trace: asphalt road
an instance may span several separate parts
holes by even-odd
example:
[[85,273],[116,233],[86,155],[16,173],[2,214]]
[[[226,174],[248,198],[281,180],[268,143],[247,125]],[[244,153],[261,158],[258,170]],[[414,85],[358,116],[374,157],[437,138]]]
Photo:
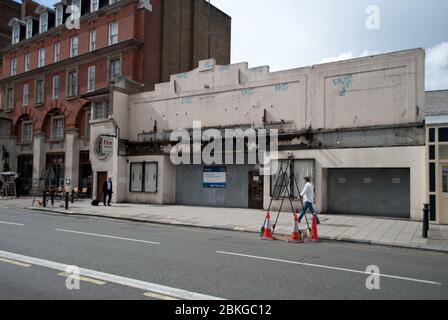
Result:
[[[260,241],[255,234],[144,224],[96,218],[55,215],[14,209],[0,209],[0,299],[128,299],[215,298],[244,300],[313,299],[448,299],[448,255],[415,250],[332,242],[297,244]],[[80,290],[68,290],[66,286],[67,276],[62,274],[67,266],[76,266],[81,268]],[[367,290],[366,285],[366,268],[372,265],[378,266],[381,274],[379,290]]]

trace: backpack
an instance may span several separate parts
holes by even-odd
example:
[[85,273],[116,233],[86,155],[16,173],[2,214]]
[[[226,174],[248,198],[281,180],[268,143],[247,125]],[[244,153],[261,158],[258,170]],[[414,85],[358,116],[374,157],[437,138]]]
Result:
[[98,200],[93,200],[91,204],[93,205],[91,206],[99,206],[100,201]]

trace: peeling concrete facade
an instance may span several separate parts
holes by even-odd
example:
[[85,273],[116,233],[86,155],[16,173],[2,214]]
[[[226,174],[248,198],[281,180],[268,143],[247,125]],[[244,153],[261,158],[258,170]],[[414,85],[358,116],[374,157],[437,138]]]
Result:
[[[317,195],[316,204],[318,211],[331,213],[327,177],[329,171],[340,168],[365,169],[402,169],[409,173],[409,206],[408,219],[421,220],[421,207],[427,200],[427,184],[424,118],[425,114],[424,67],[424,49],[417,49],[271,73],[268,66],[249,68],[247,63],[228,65],[217,65],[214,60],[201,61],[198,68],[190,72],[172,75],[169,82],[156,85],[155,90],[151,92],[128,94],[117,85],[112,94],[114,98],[113,113],[109,121],[92,124],[92,137],[119,129],[119,137],[115,141],[113,155],[106,161],[92,159],[94,171],[114,172],[120,191],[115,196],[118,202],[130,201],[142,203],[167,204],[178,203],[179,192],[188,195],[188,188],[176,186],[176,167],[170,163],[169,154],[172,146],[169,142],[169,136],[172,131],[179,128],[191,129],[194,121],[202,121],[203,128],[216,128],[222,130],[229,128],[279,129],[280,159],[286,159],[291,155],[298,161],[312,160],[314,164],[312,173]],[[158,162],[157,180],[163,188],[154,193],[130,192],[130,165],[140,162]],[[263,207],[268,208],[272,186],[271,177],[267,176],[263,180]],[[217,197],[226,197],[226,190],[204,190]],[[401,184],[401,178],[394,178],[394,183]],[[246,170],[259,170],[259,165]],[[203,183],[192,178],[191,183]]]

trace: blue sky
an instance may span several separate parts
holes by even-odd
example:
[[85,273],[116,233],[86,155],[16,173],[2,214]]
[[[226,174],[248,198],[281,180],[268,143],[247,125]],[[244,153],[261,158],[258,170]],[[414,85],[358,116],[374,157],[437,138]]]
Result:
[[[316,64],[324,62],[356,57],[368,54],[380,53],[420,47],[427,49],[427,90],[448,89],[448,1],[444,0],[211,0],[213,4],[232,17],[232,63],[248,61],[251,66],[269,65],[272,71]],[[369,5],[375,5],[379,10],[380,24],[378,29],[370,30],[365,27],[368,16],[366,10]],[[40,2],[49,6],[57,1],[46,0]]]

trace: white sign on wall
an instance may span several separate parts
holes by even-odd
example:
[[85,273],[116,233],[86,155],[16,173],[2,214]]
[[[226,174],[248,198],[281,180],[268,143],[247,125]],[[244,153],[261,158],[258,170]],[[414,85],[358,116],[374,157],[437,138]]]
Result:
[[113,138],[109,137],[103,137],[102,140],[102,152],[105,153],[113,153]]

